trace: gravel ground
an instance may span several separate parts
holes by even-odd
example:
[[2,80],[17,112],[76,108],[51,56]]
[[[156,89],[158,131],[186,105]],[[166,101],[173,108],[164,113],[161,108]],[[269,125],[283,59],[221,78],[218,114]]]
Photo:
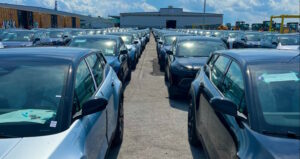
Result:
[[122,144],[120,147],[112,148],[108,155],[108,159],[179,159],[197,159],[206,158],[202,149],[193,147],[188,143],[187,122],[187,113],[188,103],[185,99],[171,100],[169,99],[167,89],[164,83],[164,78],[163,73],[159,71],[159,67],[157,63],[156,44],[152,35],[149,43],[148,43],[136,69],[133,73],[131,82],[127,86],[124,96],[124,139]]

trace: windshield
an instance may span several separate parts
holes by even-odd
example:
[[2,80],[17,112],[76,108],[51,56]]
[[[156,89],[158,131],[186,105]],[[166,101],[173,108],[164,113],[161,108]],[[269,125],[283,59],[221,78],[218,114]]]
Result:
[[23,31],[25,32],[21,31],[23,32],[9,32],[5,34],[2,40],[3,41],[20,41],[29,42],[31,41],[34,34],[31,32],[27,32]]
[[289,36],[285,37],[280,37],[279,40],[280,44],[281,42],[281,45],[300,45],[300,41],[299,40],[300,36]]
[[175,40],[176,40],[176,36],[165,36],[164,39],[164,44],[167,45],[172,45]]
[[122,35],[121,37],[125,44],[132,44],[132,40],[133,40],[132,36],[126,35]]
[[219,42],[205,41],[183,41],[185,42],[180,42],[178,45],[178,51],[176,52],[176,56],[183,57],[208,57],[210,54],[211,53],[217,50],[222,50],[226,49],[226,47],[223,43]]
[[56,124],[50,125],[58,121],[56,117],[63,96],[62,95],[65,85],[65,81],[68,70],[68,65],[63,65],[38,62],[32,63],[14,60],[13,64],[7,60],[0,61],[0,135],[7,134],[20,137],[29,136],[39,136],[45,134],[49,134],[56,129]]
[[229,32],[228,37],[233,38],[237,38],[238,34],[236,33],[230,33]]
[[62,38],[62,37],[64,33],[63,31],[50,31],[49,34],[50,38]]
[[248,41],[260,41],[261,39],[261,35],[257,34],[247,34],[245,35]]
[[70,34],[74,36],[85,35],[85,32],[83,31],[71,31]]
[[251,66],[250,69],[252,77],[256,104],[257,106],[257,112],[259,116],[259,123],[262,130],[278,133],[285,133],[289,131],[300,135],[300,79],[299,70],[300,66],[299,63],[292,63],[288,64],[284,63],[278,63],[274,64],[266,64]]
[[101,50],[104,55],[107,56],[115,56],[116,54],[115,50],[116,48],[116,41],[107,39],[88,38],[77,38],[73,40],[72,40],[69,46],[74,47],[87,48],[92,49],[96,49]]

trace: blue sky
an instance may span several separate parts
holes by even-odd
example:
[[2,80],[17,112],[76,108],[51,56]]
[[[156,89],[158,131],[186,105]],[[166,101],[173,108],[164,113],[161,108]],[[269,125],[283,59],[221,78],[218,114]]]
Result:
[[[71,12],[88,15],[97,16],[107,17],[109,15],[117,15],[121,12],[140,12],[157,11],[160,9],[158,8],[167,7],[171,4],[174,7],[179,7],[184,9],[184,11],[199,12],[203,12],[203,0],[58,0],[58,9],[64,11]],[[292,14],[299,14],[299,0],[207,0],[207,7],[206,11],[210,13],[220,13],[224,14],[224,23],[228,22],[233,23],[238,20],[243,20],[249,23],[261,22],[264,20],[269,20],[271,15]],[[30,5],[48,8],[54,8],[54,0],[1,0],[2,3],[21,4],[26,5]],[[300,21],[295,19],[291,21]]]

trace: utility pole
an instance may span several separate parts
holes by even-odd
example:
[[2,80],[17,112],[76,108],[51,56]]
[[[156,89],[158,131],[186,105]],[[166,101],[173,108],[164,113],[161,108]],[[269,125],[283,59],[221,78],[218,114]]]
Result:
[[204,9],[203,13],[206,13],[206,0],[204,0],[204,8],[203,11]]
[[203,13],[204,14],[203,17],[204,15],[203,21],[203,25],[205,28],[203,29],[206,29],[205,24],[206,26],[205,22],[206,24],[205,20],[206,22],[205,16],[206,18],[205,12],[206,14],[206,0],[204,0]]
[[54,10],[57,11],[57,0],[55,0],[55,6]]

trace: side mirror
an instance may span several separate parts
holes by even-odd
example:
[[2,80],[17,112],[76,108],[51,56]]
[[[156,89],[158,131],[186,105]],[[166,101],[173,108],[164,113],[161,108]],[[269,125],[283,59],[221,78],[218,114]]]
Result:
[[101,111],[105,109],[108,103],[108,101],[106,99],[102,98],[93,98],[95,99],[91,99],[87,101],[83,104],[82,111],[82,116],[84,116],[95,113]]
[[173,52],[171,50],[167,50],[166,53],[166,54],[171,55],[173,55]]
[[279,44],[276,42],[272,42],[272,45],[277,46]]
[[230,100],[225,98],[219,97],[215,97],[210,100],[210,104],[213,108],[215,111],[225,114],[227,114],[232,116],[237,117],[237,105]]
[[136,44],[140,43],[136,40],[132,43]]
[[163,45],[163,41],[158,41],[158,44]]
[[128,53],[128,51],[126,50],[121,50],[120,53],[122,55],[124,55]]
[[40,42],[40,38],[36,38],[33,40],[33,44],[37,44],[35,43]]

